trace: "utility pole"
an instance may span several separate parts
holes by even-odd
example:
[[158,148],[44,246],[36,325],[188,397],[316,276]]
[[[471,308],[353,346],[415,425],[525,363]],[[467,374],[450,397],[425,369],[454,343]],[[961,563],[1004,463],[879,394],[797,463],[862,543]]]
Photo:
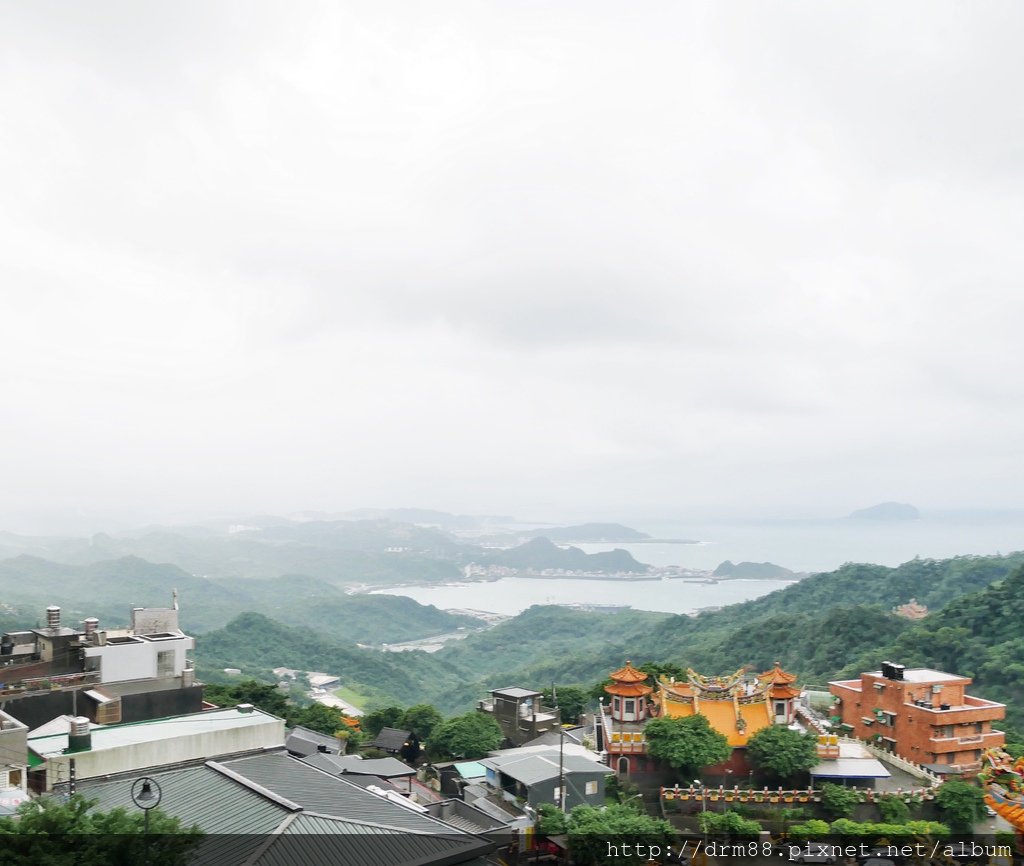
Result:
[[559,744],[559,805],[560,809],[564,814],[566,803],[566,784],[564,768],[564,729],[559,726],[559,735],[560,733]]

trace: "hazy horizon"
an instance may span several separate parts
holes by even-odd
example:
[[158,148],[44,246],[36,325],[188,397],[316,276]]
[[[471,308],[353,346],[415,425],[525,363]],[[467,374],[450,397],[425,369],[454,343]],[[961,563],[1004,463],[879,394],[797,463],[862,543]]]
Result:
[[7,5],[0,15],[3,198],[0,202],[0,382],[4,411],[0,528],[48,512],[147,522],[187,515],[237,515],[415,505],[462,514],[510,514],[524,520],[642,522],[698,515],[837,517],[888,500],[922,509],[1024,509],[1024,429],[1021,246],[1024,121],[1016,92],[1024,61],[1017,47],[1024,11],[1018,4],[884,3],[688,4],[398,2],[282,5],[64,3]]

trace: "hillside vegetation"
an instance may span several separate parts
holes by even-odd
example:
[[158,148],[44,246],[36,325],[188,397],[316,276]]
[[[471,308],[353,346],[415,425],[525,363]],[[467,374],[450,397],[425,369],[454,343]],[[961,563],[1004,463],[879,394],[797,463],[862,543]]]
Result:
[[[915,560],[895,568],[849,564],[833,572],[820,574],[763,597],[696,616],[666,616],[638,627],[626,619],[607,618],[594,624],[602,639],[573,648],[571,640],[554,652],[544,651],[550,639],[543,636],[556,620],[562,629],[571,630],[581,613],[536,607],[494,630],[470,638],[438,654],[449,663],[487,672],[500,662],[507,673],[506,678],[525,686],[539,687],[553,682],[587,684],[599,681],[629,658],[635,663],[670,662],[711,674],[722,674],[746,665],[765,671],[777,660],[807,683],[820,684],[837,675],[858,658],[871,668],[882,655],[908,663],[929,663],[955,671],[965,663],[939,650],[949,633],[937,634],[941,628],[958,628],[961,641],[971,632],[975,650],[995,639],[981,619],[964,626],[960,610],[978,610],[973,594],[1003,580],[1024,562],[1024,553],[1007,556],[963,557],[943,561]],[[934,610],[949,602],[947,610],[917,622],[893,615],[892,608],[914,596]],[[894,640],[910,632],[916,635],[919,662],[903,658]],[[997,682],[992,672],[984,683],[979,679],[979,694],[1010,694],[1010,683]],[[993,586],[984,605],[1015,591],[1016,583]],[[1015,651],[1011,639],[995,651],[1007,663]],[[519,668],[508,667],[506,660],[523,660]],[[1017,663],[1024,675],[1024,657],[1017,653]]]
[[158,565],[133,557],[79,566],[55,563],[35,557],[23,556],[0,561],[0,592],[17,627],[34,627],[41,621],[47,604],[59,604],[65,623],[79,622],[89,616],[98,616],[103,624],[117,628],[128,623],[132,606],[170,606],[173,589],[178,589],[182,625],[193,634],[220,628],[244,611],[267,614],[286,624],[301,626],[337,641],[375,645],[413,640],[445,632],[481,627],[481,620],[448,613],[405,597],[384,595],[348,595],[333,583],[302,575],[290,575],[264,580],[198,578],[171,564]]
[[598,573],[646,573],[650,567],[638,561],[625,549],[588,554],[575,547],[561,548],[545,537],[537,537],[516,547],[476,557],[477,562],[533,571],[548,569],[557,569]]

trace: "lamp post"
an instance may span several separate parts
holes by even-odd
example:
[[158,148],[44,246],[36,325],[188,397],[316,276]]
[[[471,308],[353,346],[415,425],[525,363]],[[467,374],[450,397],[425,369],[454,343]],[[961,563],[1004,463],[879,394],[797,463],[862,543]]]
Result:
[[149,837],[150,811],[158,806],[161,800],[162,792],[158,783],[151,778],[143,777],[133,782],[131,790],[131,797],[136,806],[144,811],[144,839],[146,859],[146,863],[149,864]]
[[706,851],[707,843],[706,804],[707,800],[707,791],[705,785],[699,780],[694,779],[693,784],[701,791],[701,802],[702,806],[701,813],[702,817],[700,821],[703,839],[702,852],[702,863],[706,865],[707,859]]

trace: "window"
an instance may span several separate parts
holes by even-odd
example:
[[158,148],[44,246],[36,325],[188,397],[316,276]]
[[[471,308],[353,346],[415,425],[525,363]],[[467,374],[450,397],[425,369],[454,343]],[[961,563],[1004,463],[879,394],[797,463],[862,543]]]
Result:
[[983,722],[978,722],[974,724],[974,733],[981,734],[984,730],[984,726]]
[[620,712],[621,706],[621,699],[616,695],[613,700],[613,708],[616,713]]
[[175,672],[174,667],[174,656],[175,654],[173,650],[157,652],[157,676],[173,676]]
[[625,711],[627,714],[631,714],[635,712],[635,699],[627,699],[625,702]]
[[597,781],[589,781],[585,783],[585,793],[587,796],[596,794],[598,789],[598,785]]

